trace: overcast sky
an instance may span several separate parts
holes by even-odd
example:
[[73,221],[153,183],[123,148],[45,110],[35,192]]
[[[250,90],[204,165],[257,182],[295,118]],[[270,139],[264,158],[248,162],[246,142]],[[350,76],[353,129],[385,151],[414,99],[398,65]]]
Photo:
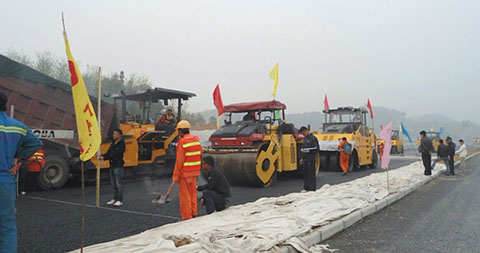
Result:
[[357,106],[364,105],[369,97],[374,106],[383,106],[403,111],[410,117],[430,113],[441,113],[458,120],[469,119],[479,123],[480,65],[480,1],[446,0],[310,1],[219,1],[120,1],[10,1],[0,0],[2,8],[0,19],[0,53],[12,48],[32,56],[37,52],[49,51],[58,56],[65,57],[62,34],[61,11],[65,13],[67,29],[73,55],[79,62],[102,66],[107,72],[123,70],[128,74],[135,73],[147,76],[155,86],[194,92],[199,96],[188,102],[188,110],[195,111],[213,109],[212,94],[215,85],[219,82],[224,104],[239,102],[271,99],[273,82],[267,75],[276,62],[280,63],[279,83],[276,99],[287,103],[287,112],[306,112],[323,109],[323,96],[327,93],[331,107],[350,105]]

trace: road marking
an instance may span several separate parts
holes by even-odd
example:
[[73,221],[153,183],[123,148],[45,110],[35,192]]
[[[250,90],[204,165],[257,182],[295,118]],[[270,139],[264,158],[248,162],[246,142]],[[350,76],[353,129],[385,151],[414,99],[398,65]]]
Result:
[[[87,207],[106,210],[119,212],[135,214],[150,216],[166,218],[177,220],[181,220],[181,218],[167,215],[156,214],[150,213],[145,213],[136,211],[132,211],[123,209],[104,207],[97,207],[93,205],[86,204],[85,206]],[[39,197],[25,196],[22,197],[24,198],[28,198],[37,200],[41,200],[50,202],[54,202],[64,204],[74,205],[76,206],[80,206],[83,204],[72,202],[59,200],[43,198]]]

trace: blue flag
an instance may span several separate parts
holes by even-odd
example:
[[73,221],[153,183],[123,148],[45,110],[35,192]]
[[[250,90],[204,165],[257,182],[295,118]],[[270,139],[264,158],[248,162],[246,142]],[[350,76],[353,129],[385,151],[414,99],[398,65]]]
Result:
[[410,135],[407,130],[403,124],[402,122],[401,125],[401,130],[404,135],[408,138],[410,143],[412,143],[412,139]]
[[443,131],[443,127],[440,127],[440,134],[442,134],[444,130]]

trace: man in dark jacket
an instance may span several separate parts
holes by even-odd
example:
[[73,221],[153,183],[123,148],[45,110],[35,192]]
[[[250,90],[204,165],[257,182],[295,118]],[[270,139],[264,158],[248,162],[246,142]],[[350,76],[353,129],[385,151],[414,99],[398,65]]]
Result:
[[454,159],[456,150],[456,145],[453,141],[451,137],[450,136],[446,138],[448,150],[449,152],[448,156],[449,160],[449,164],[451,175],[455,175],[455,170]]
[[124,162],[123,158],[125,150],[125,142],[122,137],[122,129],[115,129],[113,132],[113,141],[106,153],[100,156],[100,160],[110,160],[110,169],[111,183],[114,189],[114,198],[106,203],[108,205],[113,205],[116,207],[123,206],[123,182]]
[[428,175],[427,176],[431,175],[431,169],[432,171],[431,162],[431,154],[434,149],[433,148],[432,141],[427,137],[426,136],[426,132],[422,130],[420,133],[421,139],[421,143],[418,149],[421,154],[423,163],[425,168],[424,175]]
[[447,145],[445,145],[443,140],[441,138],[439,141],[440,143],[437,150],[437,158],[432,165],[432,169],[433,169],[438,161],[443,160],[446,165],[447,169],[446,174],[447,176],[451,174],[451,172],[449,162],[449,157],[448,159],[449,153],[449,149]]
[[300,151],[300,163],[303,167],[304,186],[304,190],[309,191],[316,191],[316,173],[315,162],[317,158],[318,154],[320,150],[318,141],[316,137],[312,134],[310,132],[305,126],[301,126],[299,133],[305,137],[302,145]]
[[208,214],[212,213],[215,211],[221,211],[226,208],[226,198],[230,197],[231,193],[229,185],[225,176],[220,170],[215,167],[214,159],[210,156],[207,156],[202,159],[202,168],[206,175],[207,184],[197,187],[197,191],[203,191],[203,195],[200,201],[201,205],[205,205]]

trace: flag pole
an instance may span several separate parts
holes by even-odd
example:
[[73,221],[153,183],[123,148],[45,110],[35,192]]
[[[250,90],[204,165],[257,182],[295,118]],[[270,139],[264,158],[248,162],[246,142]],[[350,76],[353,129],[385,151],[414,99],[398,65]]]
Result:
[[221,128],[220,127],[220,121],[221,115],[218,115],[217,118],[217,129]]
[[[97,153],[97,159],[96,180],[96,206],[98,209],[100,200],[99,201],[100,195],[100,164],[101,162],[99,158],[101,155],[101,151],[100,146]],[[98,92],[97,107],[98,121],[100,132],[101,130],[101,67],[99,67],[98,70]]]
[[389,172],[388,174],[389,170],[388,165],[386,169],[387,179],[387,188],[388,194],[390,194],[389,181]]
[[80,252],[83,253],[84,242],[85,234],[85,183],[84,166],[84,162],[82,159],[81,164],[81,177],[82,197],[82,204],[81,223],[81,247]]

